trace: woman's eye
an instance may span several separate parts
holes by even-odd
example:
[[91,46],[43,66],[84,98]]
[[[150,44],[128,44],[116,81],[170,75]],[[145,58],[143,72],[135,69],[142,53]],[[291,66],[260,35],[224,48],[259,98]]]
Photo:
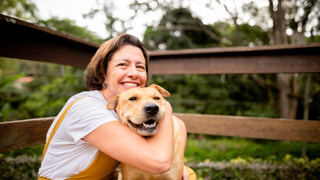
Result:
[[137,66],[137,68],[141,69],[145,69],[145,67],[143,66]]
[[137,100],[137,98],[136,97],[132,97],[128,100],[133,101]]
[[126,66],[126,64],[122,63],[123,64],[118,64],[118,66]]

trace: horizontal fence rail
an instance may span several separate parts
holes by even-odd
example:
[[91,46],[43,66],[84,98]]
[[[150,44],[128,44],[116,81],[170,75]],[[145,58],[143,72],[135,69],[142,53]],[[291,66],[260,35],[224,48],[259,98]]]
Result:
[[79,38],[30,23],[14,18],[6,16],[0,14],[0,32],[1,36],[0,45],[0,56],[14,58],[37,61],[53,63],[72,66],[81,68],[85,68],[97,49],[99,48],[99,45]]
[[[289,45],[277,46],[247,47],[217,48],[183,50],[150,52],[150,73],[155,75],[160,74],[248,74],[252,73],[256,74],[261,73],[307,73],[320,72],[320,44],[310,44],[308,45],[299,45],[295,46]],[[0,56],[14,58],[67,65],[81,68],[85,68],[100,45],[93,43],[75,37],[26,22],[8,16],[0,15],[0,32],[1,36],[0,45]],[[320,121],[307,121],[297,120],[231,116],[206,115],[188,114],[176,114],[175,115],[183,120],[187,127],[189,133],[256,138],[278,140],[284,140],[320,143]],[[0,123],[0,153],[32,146],[45,143],[46,133],[54,117],[36,119],[13,121]]]
[[[213,115],[185,114],[175,113],[173,114],[185,122],[188,133],[213,135],[230,136],[276,140],[302,141],[307,142],[320,143],[320,121],[305,121],[289,119],[260,118],[252,117],[229,116]],[[54,117],[50,117],[46,118],[42,118],[26,120],[15,121],[0,123],[0,153],[8,151],[20,149],[45,143],[47,131],[54,119]]]
[[[311,73],[320,71],[320,44],[311,44],[307,45],[285,45],[277,46],[245,47],[216,48],[163,51],[150,52],[150,74],[228,74],[289,73]],[[0,56],[30,60],[68,65],[81,68],[85,68],[100,45],[92,43],[70,35],[65,34],[6,16],[0,14],[0,34],[2,35],[0,43]]]
[[320,68],[320,44],[312,44],[308,45],[286,45],[276,46],[246,47],[217,48],[199,49],[181,50],[157,52],[151,52],[151,56],[150,69],[152,74],[250,74],[283,73],[306,73],[319,72]]

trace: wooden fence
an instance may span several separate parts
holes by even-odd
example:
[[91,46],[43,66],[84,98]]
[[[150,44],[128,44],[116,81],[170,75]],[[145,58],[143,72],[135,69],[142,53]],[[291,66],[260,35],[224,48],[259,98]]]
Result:
[[[320,44],[296,45],[290,45],[276,46],[221,48],[197,49],[170,51],[151,52],[150,61],[150,74],[248,74],[271,73],[311,73],[320,72]],[[8,16],[0,15],[0,56],[67,65],[76,67],[85,68],[99,46],[99,45],[65,34],[16,19]],[[320,121],[306,121],[290,119],[263,118],[232,116],[189,114],[174,113],[185,122],[189,133],[256,138],[278,140],[284,140],[310,142],[320,143]],[[0,153],[3,152],[24,148],[45,143],[46,132],[55,117],[13,121],[0,123]]]

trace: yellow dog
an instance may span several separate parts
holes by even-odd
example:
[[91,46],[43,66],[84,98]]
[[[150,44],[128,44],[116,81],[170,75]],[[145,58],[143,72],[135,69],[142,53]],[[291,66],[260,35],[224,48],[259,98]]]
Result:
[[[157,85],[152,85],[145,88],[133,88],[121,93],[108,102],[107,109],[115,109],[119,117],[121,123],[131,128],[135,132],[142,136],[150,136],[154,135],[157,131],[157,127],[158,125],[164,117],[166,112],[165,104],[166,102],[163,97],[169,97],[170,93],[161,87]],[[180,136],[179,131],[179,126],[177,121],[173,117],[174,138],[175,144],[174,148],[174,152],[171,169],[167,172],[162,174],[151,174],[140,170],[125,164],[122,164],[121,167],[122,176],[123,180],[134,180],[138,179],[159,180],[179,180],[182,178],[183,170],[183,158],[184,154]]]

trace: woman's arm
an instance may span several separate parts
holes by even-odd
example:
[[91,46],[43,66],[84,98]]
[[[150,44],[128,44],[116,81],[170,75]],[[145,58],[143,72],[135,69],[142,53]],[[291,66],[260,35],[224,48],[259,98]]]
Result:
[[166,115],[159,125],[157,133],[151,137],[145,138],[137,134],[130,129],[119,122],[113,121],[102,125],[83,138],[91,144],[109,156],[121,162],[137,168],[147,172],[155,174],[167,172],[171,167],[171,163],[173,155],[174,142],[173,137],[172,109],[172,108],[168,101],[166,104]]

